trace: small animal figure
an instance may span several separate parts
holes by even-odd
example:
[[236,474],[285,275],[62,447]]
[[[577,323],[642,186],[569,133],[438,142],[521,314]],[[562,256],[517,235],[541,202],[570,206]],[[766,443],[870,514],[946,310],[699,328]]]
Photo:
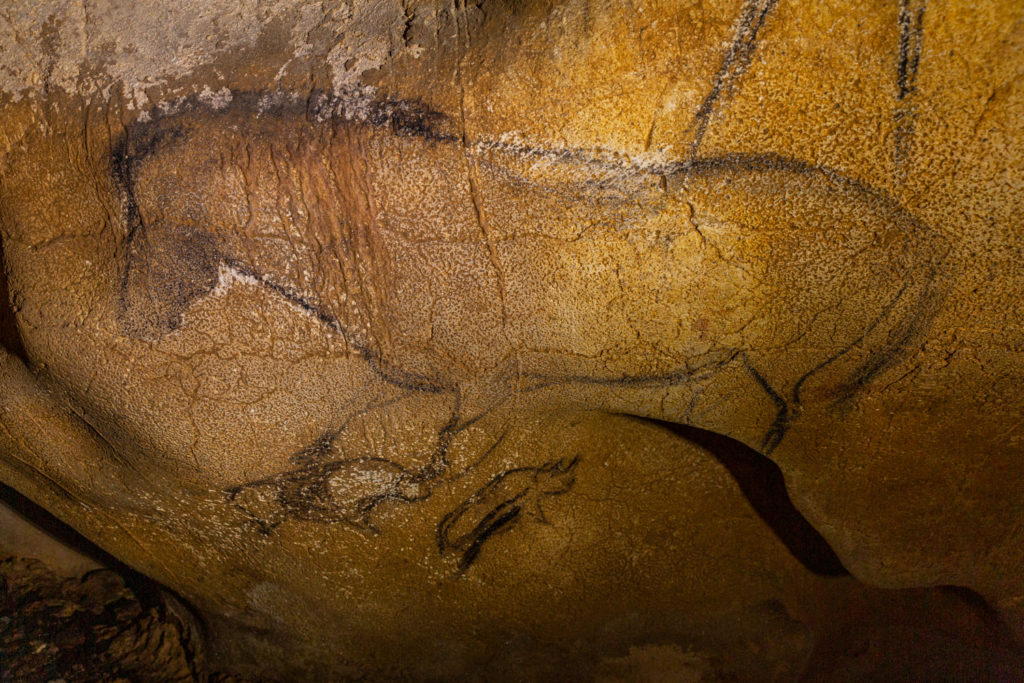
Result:
[[477,557],[485,541],[496,534],[509,530],[525,516],[537,522],[548,523],[541,506],[544,497],[564,494],[569,491],[576,481],[574,472],[579,460],[578,456],[549,462],[540,467],[526,467],[509,470],[497,476],[447,515],[438,526],[438,547],[443,557],[454,558],[459,572],[465,572]]
[[409,502],[425,499],[430,493],[428,478],[384,458],[367,457],[326,462],[310,462],[297,469],[245,484],[226,490],[228,501],[247,515],[262,533],[267,534],[287,518],[328,523],[343,521],[363,531],[378,533],[371,521],[371,515],[377,506],[387,500]]

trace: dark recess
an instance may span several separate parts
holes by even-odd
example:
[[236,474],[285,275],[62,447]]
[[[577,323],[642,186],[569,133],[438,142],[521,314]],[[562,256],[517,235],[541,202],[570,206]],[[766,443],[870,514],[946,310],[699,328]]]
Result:
[[16,324],[7,280],[6,263],[4,256],[2,240],[0,240],[0,346],[27,362],[27,357]]
[[239,683],[250,679],[217,675],[208,676],[203,636],[206,626],[200,614],[177,594],[124,564],[12,488],[0,483],[0,504],[9,507],[44,534],[97,562],[101,567],[76,577],[65,578],[45,561],[0,555],[0,681],[186,681],[231,681]]
[[[160,604],[160,590],[167,590],[148,577],[133,569],[99,547],[47,511],[7,485],[0,482],[0,505],[5,505],[9,507],[47,535],[95,561],[102,566],[112,569],[122,576],[127,586],[134,592],[140,603],[146,608]],[[184,602],[180,597],[174,596],[180,601]]]
[[812,572],[824,576],[843,576],[849,574],[830,545],[796,508],[789,497],[781,471],[775,463],[743,443],[723,435],[694,427],[650,418],[637,418],[667,430],[706,449],[727,469],[752,507],[796,559]]

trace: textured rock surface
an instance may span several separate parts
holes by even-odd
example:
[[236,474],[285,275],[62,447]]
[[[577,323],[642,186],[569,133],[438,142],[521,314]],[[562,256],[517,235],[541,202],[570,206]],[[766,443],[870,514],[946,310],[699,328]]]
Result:
[[59,579],[40,561],[9,557],[0,561],[0,649],[5,663],[0,675],[2,681],[37,680],[144,680],[193,681],[205,666],[192,641],[197,635],[166,605],[143,605],[119,575],[109,570],[96,570],[78,578]]
[[[516,671],[612,674],[664,660],[714,675],[793,677],[828,631],[822,605],[841,611],[871,589],[954,585],[980,594],[1019,635],[1024,631],[1024,461],[1021,438],[1021,350],[1024,11],[1017,2],[792,3],[772,0],[703,4],[570,2],[188,3],[49,3],[10,7],[0,25],[5,64],[0,81],[0,215],[6,273],[18,332],[0,363],[0,477],[120,558],[190,599],[208,618],[223,661],[290,671],[458,676]],[[736,439],[779,466],[794,504],[857,580],[825,578],[806,569],[767,510],[786,506],[755,501],[765,482],[741,476],[665,424],[685,424]]]

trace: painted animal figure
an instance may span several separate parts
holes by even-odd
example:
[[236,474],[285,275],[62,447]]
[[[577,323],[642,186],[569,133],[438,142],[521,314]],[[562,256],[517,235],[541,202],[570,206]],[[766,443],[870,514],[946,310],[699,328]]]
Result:
[[540,467],[517,468],[500,474],[447,515],[438,526],[438,545],[441,555],[456,555],[458,569],[463,572],[474,562],[485,541],[491,536],[506,530],[526,517],[535,522],[548,523],[540,504],[544,497],[564,494],[570,490],[575,482],[572,472],[579,461],[578,457],[549,462]]

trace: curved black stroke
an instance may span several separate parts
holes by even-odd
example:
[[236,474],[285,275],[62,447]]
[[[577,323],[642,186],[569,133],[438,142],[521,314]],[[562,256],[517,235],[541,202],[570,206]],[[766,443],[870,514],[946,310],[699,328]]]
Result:
[[923,20],[926,7],[926,0],[901,0],[898,21],[900,31],[897,75],[898,99],[903,100],[916,90],[916,78],[920,60],[923,38]]
[[923,42],[923,21],[926,8],[926,0],[901,0],[898,18],[899,34],[899,43],[896,76],[897,94],[897,105],[894,112],[894,122],[896,126],[893,137],[893,159],[897,181],[902,180],[906,172],[905,167],[909,158],[911,143],[914,135],[916,114],[912,98],[917,89],[916,83]]
[[730,95],[737,82],[747,70],[758,45],[758,35],[770,13],[775,9],[779,0],[747,0],[742,9],[737,24],[735,36],[714,79],[712,88],[696,111],[691,129],[694,130],[694,138],[690,146],[690,158],[696,158],[711,118],[723,97]]

